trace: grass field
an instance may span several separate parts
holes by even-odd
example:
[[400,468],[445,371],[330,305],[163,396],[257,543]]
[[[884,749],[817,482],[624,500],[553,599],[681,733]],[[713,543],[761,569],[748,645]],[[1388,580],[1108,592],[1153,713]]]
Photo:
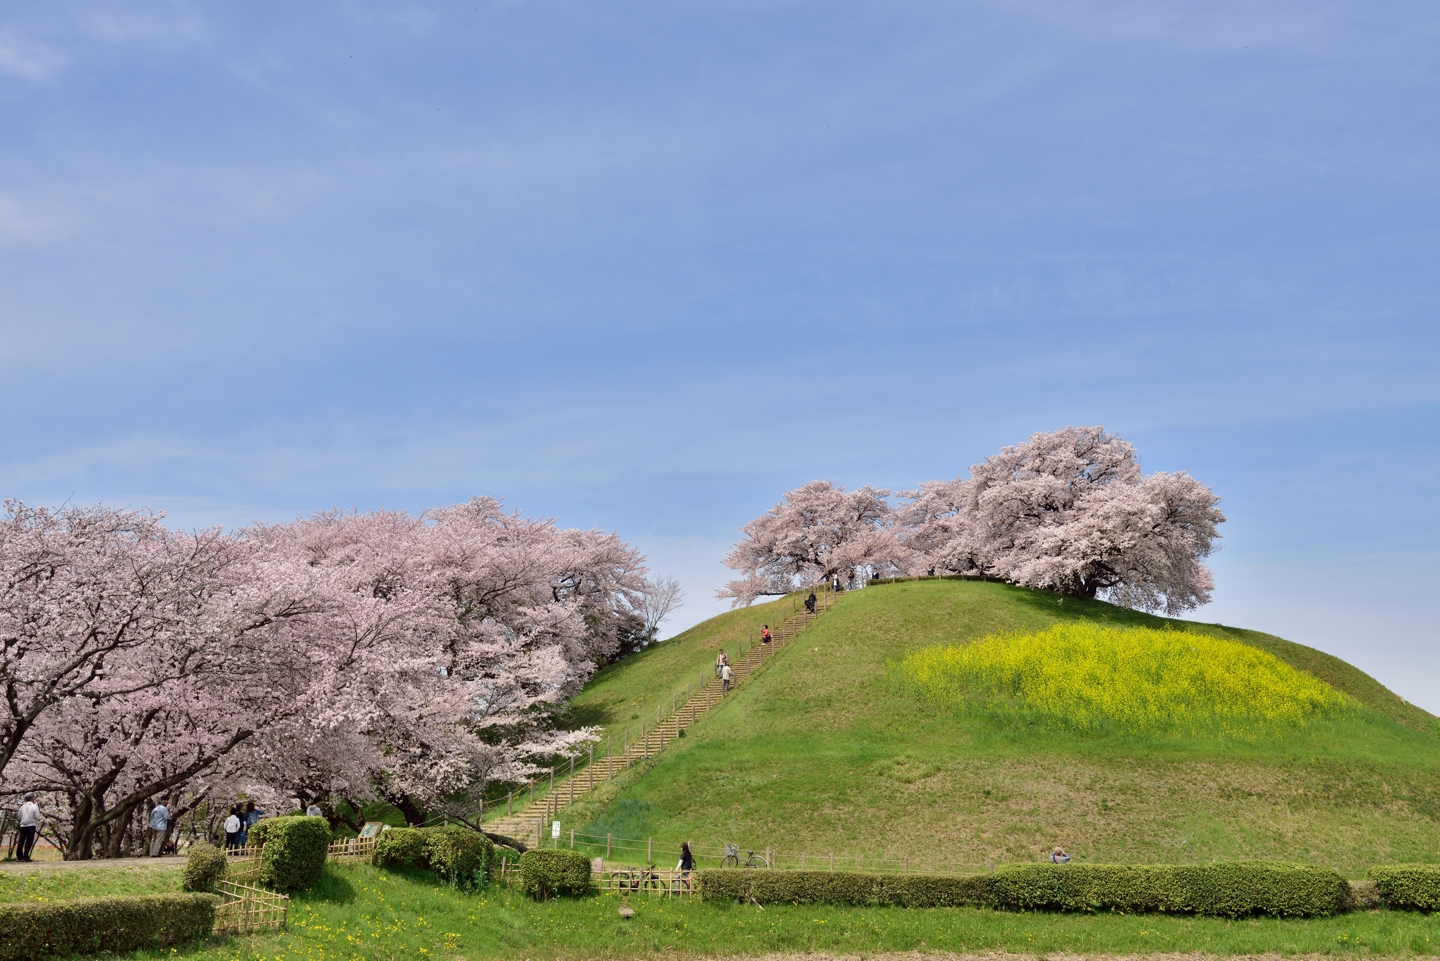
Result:
[[178,891],[182,874],[178,860],[173,868],[136,867],[52,870],[0,870],[0,903],[59,901],[83,897],[160,893]]
[[827,951],[848,954],[901,951],[1146,954],[1160,952],[1205,952],[1218,955],[1271,953],[1398,956],[1435,954],[1440,943],[1440,917],[1381,911],[1302,921],[1263,919],[1233,921],[1159,916],[1012,914],[978,909],[871,909],[720,904],[685,901],[631,901],[637,916],[627,921],[618,917],[618,897],[598,896],[537,904],[513,891],[497,887],[476,893],[460,893],[426,878],[356,867],[328,869],[321,885],[294,898],[287,932],[134,955],[205,961],[315,961],[425,959],[645,957]]
[[[1339,659],[1265,634],[1188,622],[1168,623],[1273,654],[1345,695],[1356,707],[1279,737],[1240,742],[1222,737],[1070,732],[935,705],[896,679],[896,665],[918,650],[1006,633],[1031,633],[1068,623],[1164,628],[1168,621],[1124,609],[989,583],[926,580],[856,591],[661,759],[630,772],[561,819],[587,833],[752,847],[823,857],[828,851],[973,865],[1034,858],[1058,841],[1082,861],[1181,862],[1240,857],[1269,857],[1325,863],[1357,877],[1374,862],[1440,861],[1440,723]],[[705,665],[713,656],[682,638],[614,668],[581,697],[596,717],[622,717],[626,701],[638,709],[667,696],[668,662]],[[734,612],[687,634],[710,639],[721,626],[738,634],[767,615],[758,610]]]

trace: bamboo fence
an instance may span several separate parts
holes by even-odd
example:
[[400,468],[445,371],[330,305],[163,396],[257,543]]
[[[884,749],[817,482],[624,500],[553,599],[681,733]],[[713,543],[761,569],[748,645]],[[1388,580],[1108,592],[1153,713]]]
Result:
[[284,930],[288,917],[289,896],[227,878],[217,882],[216,890],[223,902],[217,906],[213,931],[218,934],[246,934],[266,930]]

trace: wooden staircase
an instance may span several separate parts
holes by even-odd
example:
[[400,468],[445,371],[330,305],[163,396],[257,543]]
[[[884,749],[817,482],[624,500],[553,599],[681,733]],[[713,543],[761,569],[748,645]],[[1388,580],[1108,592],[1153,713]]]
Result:
[[[559,812],[632,765],[664,752],[683,732],[717,708],[784,647],[830,610],[843,594],[828,588],[816,589],[817,601],[813,614],[797,603],[797,609],[772,632],[772,643],[755,642],[731,667],[732,677],[729,693],[722,692],[722,682],[715,676],[682,702],[675,700],[669,714],[658,718],[647,731],[642,719],[639,735],[632,740],[627,727],[623,746],[618,752],[596,759],[576,770],[573,759],[565,776],[554,770],[549,781],[528,783],[529,799],[509,798],[506,815],[484,824],[487,831],[539,846],[549,835],[549,825]],[[536,798],[537,790],[546,788],[545,795]]]

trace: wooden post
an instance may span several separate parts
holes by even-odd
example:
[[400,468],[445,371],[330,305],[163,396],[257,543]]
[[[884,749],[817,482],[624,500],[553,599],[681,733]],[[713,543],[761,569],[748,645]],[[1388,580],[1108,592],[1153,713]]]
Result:
[[575,829],[572,827],[570,830],[570,847],[572,850],[575,846]]
[[648,757],[648,740],[645,734],[644,724],[644,720],[643,716],[640,720],[640,737],[642,749],[642,757]]
[[904,858],[903,865],[903,873],[908,874],[908,855]]
[[767,847],[766,851],[766,855],[767,867],[773,867],[774,863],[771,849]]
[[801,871],[805,870],[806,866],[806,854],[802,852],[801,867]]
[[589,745],[589,762],[587,766],[587,782],[589,788],[593,788],[594,756],[594,745],[593,742]]
[[653,863],[653,837],[647,838],[647,862]]
[[829,869],[833,874],[834,868],[834,855],[832,850],[829,856]]
[[628,765],[628,755],[629,751],[628,734],[628,725],[624,733],[624,748],[627,767]]
[[609,860],[611,855],[612,835],[607,832],[606,859]]
[[534,780],[531,780],[530,785],[530,802],[533,804],[535,800],[535,784]]
[[507,794],[507,815],[513,815],[513,790]]

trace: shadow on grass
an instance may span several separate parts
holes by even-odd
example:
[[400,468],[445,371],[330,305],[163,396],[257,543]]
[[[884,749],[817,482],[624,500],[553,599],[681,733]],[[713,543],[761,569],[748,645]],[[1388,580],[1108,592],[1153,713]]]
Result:
[[291,895],[294,900],[330,903],[350,903],[359,896],[352,881],[328,865],[318,882],[308,890],[297,892]]

